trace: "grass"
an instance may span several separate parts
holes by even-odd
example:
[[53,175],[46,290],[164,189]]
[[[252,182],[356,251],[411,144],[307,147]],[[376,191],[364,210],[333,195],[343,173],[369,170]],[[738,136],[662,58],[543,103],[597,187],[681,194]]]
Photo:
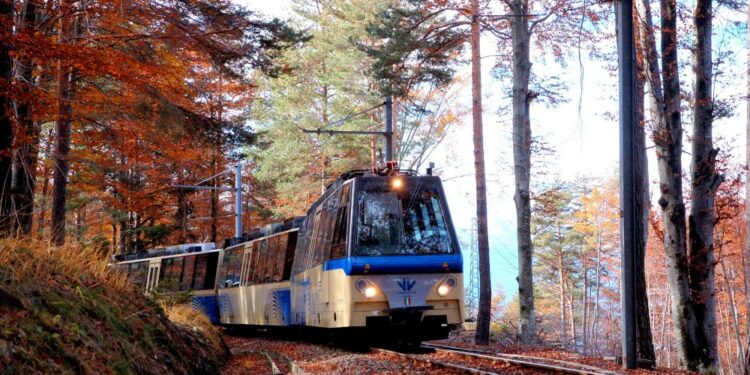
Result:
[[188,307],[173,305],[163,307],[134,289],[124,276],[107,266],[107,255],[96,250],[72,244],[61,247],[51,247],[40,241],[12,239],[0,239],[0,373],[102,373],[121,374],[172,373],[183,374],[216,372],[226,356],[226,350],[216,329],[196,311],[189,311]]

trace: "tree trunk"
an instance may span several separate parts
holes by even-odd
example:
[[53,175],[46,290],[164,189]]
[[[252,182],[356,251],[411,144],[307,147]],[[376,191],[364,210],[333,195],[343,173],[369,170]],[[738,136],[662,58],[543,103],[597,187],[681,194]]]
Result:
[[480,49],[480,27],[478,17],[478,0],[471,0],[471,9],[472,18],[471,27],[471,43],[472,49],[471,53],[472,77],[472,112],[476,192],[478,235],[478,245],[480,276],[480,288],[477,327],[475,343],[481,345],[487,345],[489,341],[489,333],[491,318],[491,286],[487,214],[486,188],[483,140],[481,80]]
[[599,316],[600,304],[601,266],[601,250],[602,246],[601,235],[601,231],[597,223],[597,246],[596,250],[597,254],[596,257],[595,296],[592,326],[592,339],[591,346],[592,350],[589,354],[594,355],[593,348],[598,348],[599,340],[597,325]]
[[[0,238],[12,234],[13,220],[11,191],[12,167],[13,127],[11,115],[11,103],[8,90],[3,90],[0,94]],[[10,44],[7,40],[0,42],[0,82],[6,84],[10,82],[12,77],[12,60],[10,56]],[[9,0],[0,0],[0,18],[4,18],[2,22],[4,35],[11,35],[13,31],[13,2]]]
[[564,265],[563,262],[562,251],[558,252],[558,268],[559,272],[558,276],[558,280],[560,292],[560,317],[561,321],[560,325],[561,343],[563,347],[567,347],[568,342],[567,333],[566,305],[566,301],[565,278],[563,269]]
[[729,307],[731,310],[733,333],[737,349],[737,357],[734,358],[742,362],[744,351],[742,341],[740,334],[741,331],[739,323],[738,311],[735,296],[735,291],[730,282],[730,280],[727,272],[728,270],[723,259],[720,262],[722,270],[722,274],[729,298]]
[[[12,185],[13,199],[13,209],[17,217],[16,223],[19,233],[24,236],[30,235],[32,229],[36,172],[39,149],[39,140],[41,128],[40,124],[32,118],[31,106],[28,98],[15,102],[15,110],[19,131],[26,132],[25,142],[19,147],[14,156],[12,169],[13,173]],[[25,58],[15,64],[16,83],[21,85],[22,97],[27,97],[31,89],[31,82],[33,82],[34,64],[31,59]],[[33,1],[26,1],[24,5],[22,25],[20,25],[21,32],[32,33],[36,26],[36,18],[37,8]]]
[[[37,218],[37,234],[40,238],[46,236],[45,229],[46,231],[46,214],[48,203],[49,184],[50,176],[50,172],[49,162],[43,163],[41,182],[42,184],[41,197],[39,207],[39,212]],[[46,136],[46,141],[44,149],[45,160],[49,159],[52,152],[53,131],[51,128]]]
[[[641,237],[636,239],[634,244],[635,258],[635,277],[636,289],[641,292],[636,294],[636,342],[638,358],[655,362],[655,355],[651,327],[649,303],[648,299],[645,266],[646,249],[647,245],[650,207],[650,201],[648,171],[648,163],[646,151],[645,110],[645,79],[644,48],[639,48],[641,38],[640,34],[642,30],[638,27],[634,27],[634,34],[636,49],[636,96],[635,100],[637,125],[635,129],[634,137],[636,162],[633,167],[636,187],[634,208],[636,220],[634,229],[636,233],[641,233]],[[634,12],[634,24],[638,24],[638,12]]]
[[577,334],[575,328],[575,314],[574,316],[575,308],[574,304],[575,300],[573,290],[575,285],[571,285],[568,289],[568,302],[570,330],[571,347],[574,351],[577,350]]
[[[750,233],[750,183],[745,183],[745,198],[746,210],[745,227],[746,231],[744,247],[743,258],[745,260],[743,270],[745,283],[746,311],[750,313],[750,298],[748,295],[750,281],[750,238],[748,238]],[[746,78],[747,80],[746,115],[746,176],[750,176],[750,26],[747,30],[748,51],[747,54]],[[750,375],[750,325],[748,325],[746,330],[747,334],[747,341],[745,357],[745,375]],[[750,3],[748,3],[747,14],[747,20],[749,26],[750,24]]]
[[[64,61],[60,61],[57,80],[58,116],[55,126],[56,142],[54,158],[53,190],[51,220],[51,242],[58,246],[65,244],[65,222],[67,190],[67,177],[69,169],[69,160],[72,118],[72,102],[74,95],[74,72],[72,67]],[[71,3],[67,0],[61,0],[60,7],[60,22],[59,31],[61,44],[67,44],[71,31]]]
[[[519,271],[519,311],[520,322],[519,326],[521,341],[527,345],[536,341],[536,329],[532,266],[533,245],[531,239],[530,221],[531,217],[530,198],[530,172],[531,136],[529,111],[531,98],[529,90],[529,83],[531,67],[530,56],[530,34],[528,22],[528,17],[520,16],[511,18],[511,28],[513,51],[513,83],[512,96],[513,118],[513,152],[514,158],[515,192],[514,198],[516,209]],[[526,0],[513,0],[511,10],[512,14],[523,15],[528,13],[528,5]]]
[[583,276],[582,301],[582,317],[581,328],[582,348],[581,352],[585,354],[588,346],[588,316],[589,294],[588,271],[586,257],[582,255],[581,258],[581,263],[583,270]]
[[657,158],[660,186],[659,204],[664,225],[664,240],[672,307],[672,316],[677,350],[680,366],[694,369],[698,368],[696,359],[700,350],[697,339],[698,326],[690,294],[688,260],[686,242],[685,207],[682,191],[682,129],[680,107],[680,87],[677,51],[677,23],[676,0],[661,0],[661,35],[663,97],[662,85],[659,81],[659,67],[656,61],[656,52],[654,38],[652,33],[650,6],[647,1],[643,2],[646,11],[645,18],[647,25],[646,31],[647,68],[652,97],[655,127],[653,136]]
[[712,133],[713,110],[712,87],[713,76],[711,47],[712,17],[712,0],[697,0],[694,18],[696,34],[693,68],[695,76],[694,93],[692,155],[691,174],[692,188],[689,221],[690,247],[689,258],[690,288],[697,328],[695,335],[697,352],[691,355],[697,370],[706,371],[717,368],[718,364],[716,309],[714,272],[716,263],[714,251],[713,235],[715,222],[715,194],[724,177],[716,173],[715,166],[718,149],[713,148]]

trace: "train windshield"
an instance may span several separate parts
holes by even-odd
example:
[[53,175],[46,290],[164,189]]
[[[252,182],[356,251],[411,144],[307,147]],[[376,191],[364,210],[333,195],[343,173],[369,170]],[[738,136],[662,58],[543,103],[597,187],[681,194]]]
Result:
[[433,186],[417,183],[410,187],[405,186],[400,189],[385,188],[379,184],[370,186],[359,192],[357,201],[359,213],[357,229],[357,243],[355,256],[447,254],[453,253],[448,226],[439,190]]

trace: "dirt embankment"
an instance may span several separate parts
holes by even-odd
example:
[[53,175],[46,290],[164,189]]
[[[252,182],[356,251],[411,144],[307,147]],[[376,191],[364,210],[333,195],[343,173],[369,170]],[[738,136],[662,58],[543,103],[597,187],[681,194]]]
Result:
[[0,373],[38,373],[141,374],[156,373],[195,374],[216,373],[228,355],[226,348],[213,327],[198,314],[193,317],[188,314],[170,311],[170,315],[198,320],[170,321],[161,307],[132,288],[125,278],[107,268],[105,257],[93,250],[73,246],[50,248],[39,242],[25,242],[13,240],[0,240]]

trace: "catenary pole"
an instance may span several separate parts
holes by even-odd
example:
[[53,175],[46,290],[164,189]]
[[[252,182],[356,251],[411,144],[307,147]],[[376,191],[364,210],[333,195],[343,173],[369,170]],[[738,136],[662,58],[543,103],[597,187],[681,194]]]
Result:
[[236,166],[235,175],[235,237],[242,237],[242,171],[242,163],[243,162],[239,161]]
[[622,313],[622,334],[623,364],[626,369],[637,368],[636,332],[636,324],[635,241],[641,234],[635,233],[638,228],[635,224],[635,200],[636,183],[634,166],[635,162],[635,139],[634,134],[636,117],[635,110],[635,62],[633,28],[632,0],[619,0],[617,4],[617,36],[619,73],[620,153],[621,245],[621,265],[622,289],[621,293]]
[[385,106],[385,136],[386,146],[385,155],[386,161],[393,161],[393,135],[392,112],[392,98],[390,95],[386,97]]

